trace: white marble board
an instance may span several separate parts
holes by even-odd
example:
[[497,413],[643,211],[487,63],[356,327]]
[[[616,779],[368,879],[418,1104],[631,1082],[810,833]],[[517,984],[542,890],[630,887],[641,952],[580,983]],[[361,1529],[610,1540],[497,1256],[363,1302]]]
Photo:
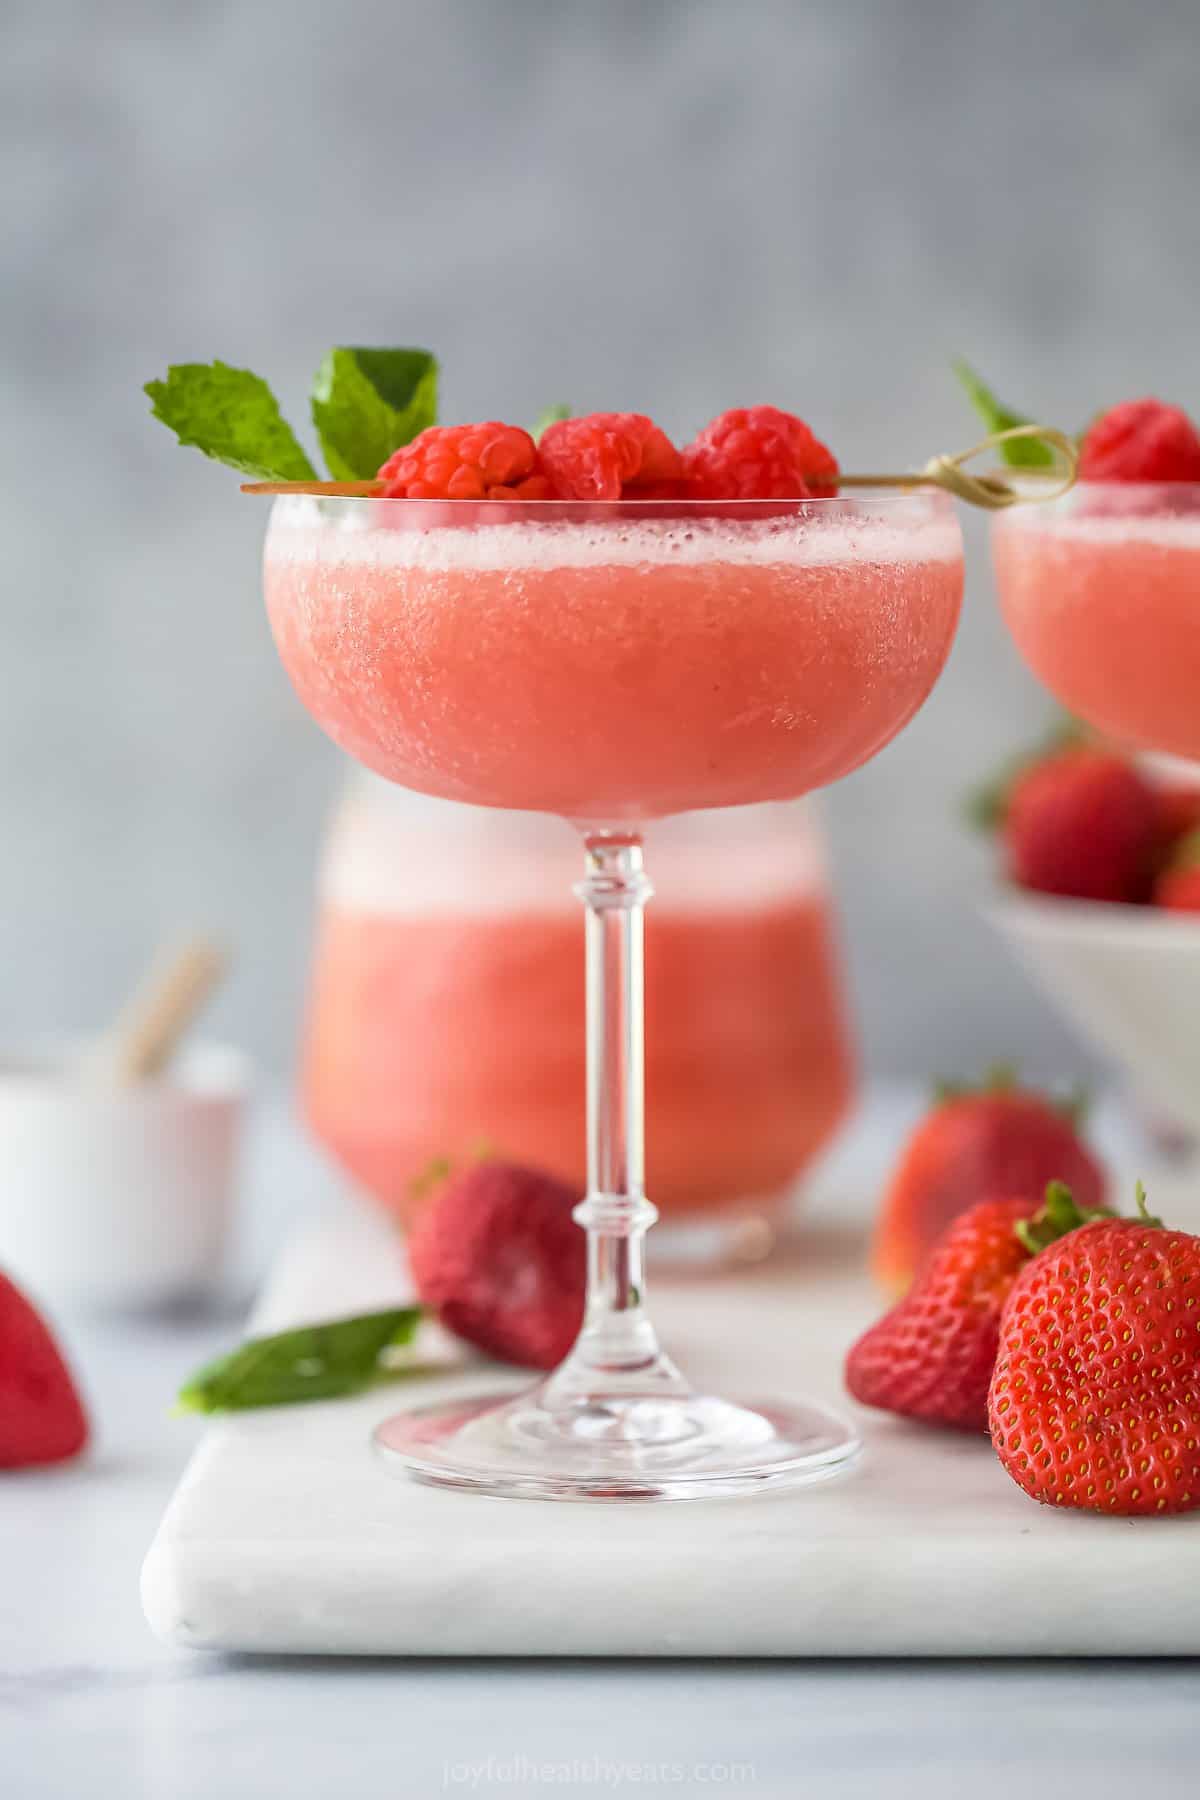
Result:
[[[367,1445],[372,1426],[396,1407],[487,1380],[502,1388],[511,1376],[485,1364],[429,1382],[396,1384],[352,1401],[260,1412],[216,1424],[199,1446],[144,1564],[143,1599],[153,1629],[177,1646],[254,1652],[431,1655],[739,1656],[1136,1655],[1200,1653],[1200,1517],[1131,1523],[1037,1508],[1003,1474],[986,1441],[934,1433],[861,1412],[868,1454],[855,1474],[821,1486],[741,1500],[619,1507],[492,1499],[427,1488],[384,1472]],[[857,1270],[862,1254],[855,1234],[816,1222],[802,1235],[798,1253],[736,1277],[657,1281],[653,1299],[667,1342],[695,1380],[752,1397],[803,1390],[840,1404],[840,1353],[878,1304]],[[263,1329],[394,1301],[404,1278],[395,1238],[374,1215],[351,1210],[310,1228],[280,1261],[257,1317]]]

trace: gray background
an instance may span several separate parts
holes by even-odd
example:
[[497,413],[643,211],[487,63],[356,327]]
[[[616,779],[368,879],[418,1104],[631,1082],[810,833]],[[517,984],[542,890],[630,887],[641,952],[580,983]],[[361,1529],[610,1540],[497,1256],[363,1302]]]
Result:
[[[271,651],[256,586],[261,515],[223,471],[173,447],[138,391],[170,361],[221,355],[269,375],[294,418],[329,342],[427,342],[444,358],[444,417],[531,416],[547,400],[650,411],[683,434],[723,407],[766,399],[801,410],[850,463],[897,465],[970,440],[973,427],[946,369],[952,352],[969,352],[1014,400],[1071,426],[1110,399],[1153,390],[1195,404],[1200,268],[1196,198],[1200,10],[1192,3],[782,4],[705,0],[512,0],[67,5],[7,0],[0,58],[4,615],[0,684],[0,781],[7,869],[1,910],[3,1036],[102,1018],[156,936],[188,920],[226,926],[241,955],[218,1022],[279,1067],[288,1063],[303,980],[314,845],[341,772],[338,755],[299,712]],[[969,521],[969,606],[950,668],[935,698],[897,746],[830,796],[829,814],[866,1046],[876,1068],[954,1068],[1002,1051],[1054,1070],[1081,1059],[971,913],[987,864],[955,818],[961,789],[1050,712],[1008,647],[993,606],[979,521]]]

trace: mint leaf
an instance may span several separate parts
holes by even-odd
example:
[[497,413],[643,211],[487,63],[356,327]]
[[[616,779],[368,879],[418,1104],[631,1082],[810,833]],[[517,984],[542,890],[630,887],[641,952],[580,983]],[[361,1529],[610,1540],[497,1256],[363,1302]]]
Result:
[[255,478],[267,480],[315,480],[314,468],[283,417],[267,382],[249,371],[237,369],[218,360],[210,364],[192,363],[169,366],[166,378],[144,384],[154,415],[174,431],[182,444],[198,447],[204,454]]
[[572,417],[572,408],[563,402],[545,408],[538,417],[530,432],[535,442],[539,442],[544,432],[550,425]]
[[340,1319],[250,1339],[232,1353],[215,1360],[194,1373],[179,1391],[178,1406],[181,1411],[211,1413],[334,1398],[361,1391],[381,1373],[380,1356],[388,1348],[411,1342],[421,1317],[421,1308],[412,1306]]
[[[952,366],[969,399],[991,434],[1034,422],[1003,405],[972,368],[963,359],[956,359]],[[1013,440],[998,447],[1004,462],[1016,467],[1053,467],[1055,459],[1049,447],[1035,438]]]
[[372,478],[395,449],[407,443],[437,420],[438,365],[431,352],[413,348],[382,349],[337,347],[328,353],[314,379],[311,396],[311,413],[331,475],[338,480],[364,480]]

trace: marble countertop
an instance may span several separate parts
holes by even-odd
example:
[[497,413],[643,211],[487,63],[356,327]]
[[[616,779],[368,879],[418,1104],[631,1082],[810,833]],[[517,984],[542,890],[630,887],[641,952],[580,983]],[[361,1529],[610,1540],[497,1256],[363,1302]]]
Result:
[[[1153,1770],[1155,1797],[1193,1794],[1200,1674],[1189,1662],[649,1662],[254,1659],[174,1651],[157,1644],[142,1618],[138,1566],[201,1427],[167,1413],[180,1374],[236,1337],[242,1309],[234,1300],[219,1312],[186,1319],[62,1321],[99,1422],[94,1456],[74,1469],[6,1477],[0,1487],[0,1791],[16,1800],[71,1800],[91,1789],[127,1800],[257,1800],[257,1796],[322,1797],[346,1787],[419,1795],[459,1791],[611,1793],[648,1786],[772,1795],[921,1795],[922,1800],[1005,1797],[1021,1779],[1064,1767],[1093,1800],[1122,1799]],[[278,1233],[285,1191],[294,1210],[321,1206],[330,1184],[276,1120],[260,1144],[253,1227],[240,1255],[241,1289]]]

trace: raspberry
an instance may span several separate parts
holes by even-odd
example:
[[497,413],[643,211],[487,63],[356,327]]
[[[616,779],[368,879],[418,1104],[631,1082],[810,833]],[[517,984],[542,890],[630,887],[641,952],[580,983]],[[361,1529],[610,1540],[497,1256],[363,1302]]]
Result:
[[1200,482],[1200,436],[1184,411],[1150,398],[1119,403],[1095,419],[1083,438],[1079,464],[1080,479],[1094,482]]
[[539,449],[542,465],[559,498],[590,501],[615,500],[622,498],[676,498],[683,492],[682,459],[666,435],[648,416],[629,413],[600,413],[556,421],[542,434]]
[[419,1217],[408,1242],[409,1265],[419,1294],[447,1329],[491,1355],[526,1366],[552,1369],[567,1355],[583,1321],[586,1242],[572,1215],[580,1194],[543,1171],[486,1161],[452,1179],[431,1197]]
[[682,453],[690,495],[705,499],[799,499],[836,494],[838,466],[836,459],[799,418],[769,405],[727,411],[709,423]]
[[384,496],[429,500],[544,499],[551,497],[551,487],[538,466],[538,451],[531,436],[521,428],[494,421],[451,427],[431,427],[393,453],[379,470],[378,478],[384,485]]

